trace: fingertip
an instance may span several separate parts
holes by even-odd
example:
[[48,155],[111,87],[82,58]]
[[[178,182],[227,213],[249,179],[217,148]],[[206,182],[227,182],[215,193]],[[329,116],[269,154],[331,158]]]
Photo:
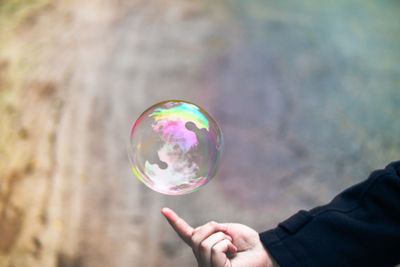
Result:
[[163,207],[165,208],[162,208],[161,213],[162,211],[162,214],[168,218],[170,218],[177,217],[176,213],[171,209],[167,207]]
[[169,208],[165,207],[164,206],[161,210],[161,214],[162,213],[164,214],[168,212]]
[[166,208],[162,208],[161,210],[161,214],[165,216],[164,217],[168,218],[167,214],[168,216],[168,209]]
[[237,251],[238,250],[236,246],[231,243],[229,245],[229,252],[232,253],[236,253]]

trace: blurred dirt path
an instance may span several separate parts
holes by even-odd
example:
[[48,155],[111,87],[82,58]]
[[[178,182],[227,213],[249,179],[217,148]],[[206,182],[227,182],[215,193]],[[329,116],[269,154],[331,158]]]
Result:
[[[166,226],[160,215],[160,210],[166,198],[145,188],[134,176],[129,167],[126,150],[130,129],[139,114],[150,105],[168,98],[187,98],[195,94],[198,84],[198,69],[212,52],[216,32],[222,28],[216,26],[218,18],[207,12],[207,6],[185,1],[176,1],[175,5],[161,1],[143,1],[115,9],[105,6],[92,5],[80,6],[75,17],[76,30],[80,32],[75,41],[77,45],[76,66],[71,78],[58,134],[57,155],[58,165],[55,177],[52,217],[61,223],[59,266],[190,266],[194,263],[190,254],[183,255],[161,242]],[[165,259],[168,252],[176,257],[171,260]]]

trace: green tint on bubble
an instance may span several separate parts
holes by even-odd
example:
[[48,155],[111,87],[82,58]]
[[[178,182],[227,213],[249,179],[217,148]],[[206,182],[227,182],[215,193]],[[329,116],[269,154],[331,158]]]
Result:
[[155,191],[170,195],[179,195],[193,192],[207,183],[215,174],[219,166],[223,145],[223,140],[221,132],[217,124],[208,113],[196,105],[185,101],[172,100],[158,103],[147,109],[137,120],[132,128],[128,152],[133,171],[139,180]]

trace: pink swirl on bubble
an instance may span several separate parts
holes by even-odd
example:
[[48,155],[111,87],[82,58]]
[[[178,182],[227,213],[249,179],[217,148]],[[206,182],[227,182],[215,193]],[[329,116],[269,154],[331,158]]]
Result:
[[193,131],[188,130],[185,126],[186,122],[182,120],[161,120],[156,123],[153,127],[154,131],[161,133],[160,137],[164,142],[169,143],[175,145],[179,145],[180,149],[185,152],[189,151],[193,147],[198,146],[198,141],[196,135]]

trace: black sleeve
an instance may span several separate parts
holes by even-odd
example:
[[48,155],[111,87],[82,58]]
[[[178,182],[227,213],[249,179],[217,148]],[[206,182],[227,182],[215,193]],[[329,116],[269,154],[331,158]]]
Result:
[[261,233],[260,238],[267,249],[282,267],[291,266],[335,266],[368,267],[394,266],[400,262],[400,160],[389,165],[383,170],[374,171],[367,180],[348,189],[337,196],[327,205],[315,208],[309,211],[300,211],[285,221],[279,224],[277,228]]

